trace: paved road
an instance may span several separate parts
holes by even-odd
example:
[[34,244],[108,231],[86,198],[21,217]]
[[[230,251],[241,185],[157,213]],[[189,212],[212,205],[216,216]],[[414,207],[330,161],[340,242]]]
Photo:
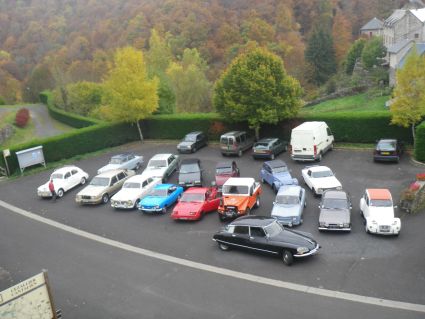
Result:
[[[82,207],[75,204],[74,198],[79,189],[73,190],[56,203],[37,199],[35,195],[36,187],[48,179],[49,171],[0,185],[0,199],[40,215],[89,232],[136,246],[174,256],[246,273],[316,287],[380,298],[425,304],[425,259],[422,252],[425,239],[423,214],[411,215],[397,213],[402,220],[402,234],[397,238],[365,235],[362,222],[358,214],[358,201],[365,187],[389,187],[396,199],[400,193],[423,168],[413,167],[406,157],[398,164],[374,164],[370,152],[361,151],[335,150],[324,158],[323,164],[331,167],[351,195],[353,203],[353,230],[351,234],[327,234],[317,232],[318,200],[308,191],[308,204],[301,230],[311,232],[323,247],[317,256],[296,263],[291,267],[284,267],[279,259],[256,256],[239,251],[221,252],[211,240],[212,234],[222,225],[214,213],[198,223],[176,223],[167,216],[142,216],[136,212],[115,211],[108,206]],[[195,156],[201,159],[207,182],[212,180],[215,164],[223,159],[215,147],[201,149],[196,155],[184,155],[183,157]],[[122,150],[133,150],[149,159],[154,153],[175,151],[175,145],[151,143],[126,145]],[[242,176],[257,176],[262,162],[253,160],[246,154],[243,158],[234,158],[240,167]],[[98,168],[106,163],[110,155],[119,152],[115,150],[110,153],[75,163],[93,175]],[[255,212],[261,215],[269,215],[274,195],[270,189],[265,185],[261,208]],[[301,178],[300,171],[303,165],[292,162],[286,153],[279,157],[286,161],[296,177]],[[170,180],[176,181],[176,173]]]
[[[4,270],[16,283],[46,268],[48,271],[56,306],[62,309],[64,318],[198,318],[327,318],[423,318],[423,313],[388,308],[307,294],[215,274],[201,270],[197,270],[128,252],[76,236],[15,214],[0,208],[0,239],[1,263]],[[0,290],[9,284],[0,281]]]

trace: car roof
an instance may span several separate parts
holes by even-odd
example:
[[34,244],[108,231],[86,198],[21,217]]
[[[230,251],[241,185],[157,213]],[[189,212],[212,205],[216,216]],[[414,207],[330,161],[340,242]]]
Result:
[[153,159],[158,160],[163,160],[167,159],[172,155],[174,155],[170,153],[166,153],[164,154],[157,154],[152,157],[151,160]]
[[199,193],[203,194],[205,193],[210,189],[206,187],[191,187],[187,189],[184,193]]
[[392,142],[397,142],[397,139],[383,138],[385,139],[380,139],[378,142],[378,143],[383,142],[387,142],[385,143]]
[[318,165],[314,165],[312,166],[307,166],[303,169],[307,169],[312,171],[313,172],[319,171],[332,170],[329,167],[325,166]]
[[170,184],[157,184],[155,187],[155,189],[167,189],[171,187],[172,186],[178,187],[176,186],[178,185]]
[[155,179],[157,178],[153,177],[144,176],[140,174],[132,176],[130,178],[126,180],[126,184],[128,182],[142,182],[148,179],[149,178]]
[[374,199],[378,200],[381,199],[383,200],[388,199],[392,199],[392,197],[390,191],[387,189],[367,189],[366,191],[368,192],[369,196],[370,199]]
[[273,141],[277,140],[277,138],[263,138],[258,141],[255,143],[269,143]]
[[268,165],[272,168],[280,167],[284,166],[287,167],[287,164],[283,161],[279,159],[275,159],[277,160],[268,161],[264,163]]
[[227,161],[225,162],[221,162],[217,163],[216,168],[227,168],[232,167],[232,163],[233,165],[234,161]]
[[111,158],[124,158],[128,156],[128,155],[132,155],[135,153],[131,153],[130,152],[126,153],[123,153],[112,156]]
[[300,192],[301,187],[298,185],[284,185],[280,187],[277,195],[291,195],[298,196]]
[[114,176],[121,172],[122,172],[126,171],[123,169],[120,169],[116,170],[109,170],[103,173],[97,175],[97,177],[107,177],[109,178]]
[[204,133],[201,131],[195,131],[193,132],[187,133],[186,136],[189,135],[198,135]]
[[231,132],[227,132],[221,135],[221,137],[232,136],[242,133],[245,133],[245,131],[229,131]]
[[80,169],[76,166],[70,165],[68,166],[61,167],[59,168],[54,170],[53,173],[65,173],[72,169]]
[[181,162],[181,165],[188,164],[197,164],[201,161],[199,159],[195,158],[185,158],[187,159],[183,159]]
[[226,185],[231,185],[229,186],[236,185],[234,186],[243,185],[250,185],[254,183],[255,181],[255,179],[254,178],[246,177],[231,177],[223,184]]
[[322,198],[326,198],[341,199],[348,199],[348,195],[345,191],[341,190],[328,190],[323,193]]
[[270,217],[250,215],[251,216],[245,216],[238,218],[232,222],[231,221],[230,225],[241,226],[254,226],[263,227],[268,225],[275,221],[275,219]]

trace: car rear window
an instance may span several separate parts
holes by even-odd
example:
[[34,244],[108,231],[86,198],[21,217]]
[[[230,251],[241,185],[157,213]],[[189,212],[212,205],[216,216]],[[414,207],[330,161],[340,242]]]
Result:
[[254,148],[265,149],[269,148],[269,144],[264,142],[257,142],[259,143],[255,143]]
[[196,140],[196,135],[186,135],[184,139],[184,141],[189,142],[195,142]]
[[392,150],[396,149],[396,143],[394,142],[384,142],[380,141],[378,145],[378,149],[387,150]]
[[233,138],[223,137],[220,139],[220,143],[226,145],[233,145]]

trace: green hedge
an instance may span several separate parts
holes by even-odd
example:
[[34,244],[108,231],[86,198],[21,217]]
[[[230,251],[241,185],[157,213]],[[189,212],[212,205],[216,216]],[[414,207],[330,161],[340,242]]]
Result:
[[47,105],[50,116],[55,119],[72,127],[77,128],[82,128],[87,127],[98,124],[105,123],[99,120],[82,116],[62,110],[53,105],[53,100],[52,93],[48,91],[45,91],[40,93],[39,97],[41,102]]
[[[111,124],[104,124],[92,126],[58,136],[42,139],[37,139],[27,143],[14,146],[10,148],[11,155],[8,159],[9,168],[11,173],[17,172],[19,168],[16,152],[22,150],[42,145],[46,162],[52,162],[95,151],[114,146],[121,145],[125,143],[139,139],[138,131],[136,126],[125,123],[115,123]],[[2,155],[0,158],[0,166],[5,167]]]
[[424,162],[425,162],[425,121],[416,127],[416,136],[414,153],[414,157],[418,160]]

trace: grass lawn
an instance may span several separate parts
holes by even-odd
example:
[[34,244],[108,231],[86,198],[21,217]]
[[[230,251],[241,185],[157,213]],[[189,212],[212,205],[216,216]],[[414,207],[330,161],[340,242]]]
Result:
[[313,106],[304,107],[300,113],[301,115],[308,114],[314,114],[330,112],[347,111],[382,111],[389,110],[385,108],[385,102],[391,98],[388,96],[370,97],[366,94],[360,94],[358,95],[350,96],[342,98],[329,100],[318,104]]
[[20,128],[14,125],[16,113],[17,109],[9,112],[5,113],[0,116],[1,122],[1,128],[7,124],[12,124],[14,131],[13,135],[2,144],[0,144],[0,148],[6,148],[10,146],[28,141],[34,138],[35,128],[34,124],[30,118],[27,125],[23,128]]

